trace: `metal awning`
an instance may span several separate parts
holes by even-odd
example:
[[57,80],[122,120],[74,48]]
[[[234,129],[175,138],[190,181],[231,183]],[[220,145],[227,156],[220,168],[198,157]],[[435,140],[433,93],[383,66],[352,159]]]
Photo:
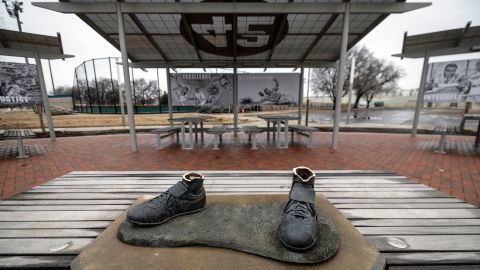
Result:
[[[118,5],[124,14],[127,49],[128,56],[135,66],[144,68],[175,67],[183,68],[194,67],[309,67],[332,66],[339,58],[342,35],[342,15],[347,1],[337,0],[314,0],[308,4],[300,0],[282,0],[222,2],[215,0],[206,0],[201,2],[197,0],[169,0],[146,2],[142,0],[124,0]],[[93,29],[118,49],[120,49],[117,16],[117,2],[105,0],[67,0],[59,2],[35,2],[33,5],[64,13],[72,13],[77,15]],[[350,29],[348,37],[348,48],[351,48],[391,13],[401,13],[428,6],[431,3],[405,3],[405,0],[351,0],[350,4]]]
[[467,25],[463,28],[454,29],[436,32],[422,34],[409,36],[405,33],[402,49],[402,53],[393,55],[393,56],[405,58],[424,58],[427,51],[429,56],[429,57],[468,53],[476,52],[480,51],[480,26],[471,27],[469,22]]
[[68,55],[64,54],[60,33],[55,36],[49,36],[30,33],[13,31],[10,30],[0,29],[0,55],[35,58],[37,51],[41,59],[61,59],[73,57],[73,55]]

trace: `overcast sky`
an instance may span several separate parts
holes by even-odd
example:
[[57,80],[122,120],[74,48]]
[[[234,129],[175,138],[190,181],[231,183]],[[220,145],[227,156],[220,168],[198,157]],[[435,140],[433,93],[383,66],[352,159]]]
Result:
[[[406,75],[399,82],[399,87],[404,89],[417,88],[420,80],[422,60],[397,59],[390,55],[400,53],[403,37],[405,30],[410,35],[464,27],[468,21],[472,21],[472,26],[480,25],[480,0],[434,0],[428,1],[416,0],[415,2],[432,2],[433,4],[429,7],[403,14],[391,15],[378,26],[359,43],[366,46],[374,52],[376,56],[393,62],[402,68]],[[60,60],[51,61],[55,85],[73,85],[74,68],[86,60],[94,58],[113,57],[119,57],[120,53],[105,40],[75,15],[67,15],[50,11],[32,6],[30,0],[24,0],[24,11],[21,15],[23,31],[28,32],[49,35],[56,35],[57,31],[61,33],[65,53],[75,55],[75,57],[64,61]],[[1,2],[0,13],[0,28],[12,30],[17,30],[16,20],[9,17]],[[431,58],[429,62],[434,62],[461,59],[469,59],[480,58],[480,53],[472,53],[470,54]],[[148,72],[136,71],[135,77],[142,76],[153,79],[157,78],[154,70]],[[51,90],[51,82],[49,77],[48,62],[43,62],[47,89]],[[160,70],[160,87],[166,89],[165,70]],[[22,62],[23,58],[4,57],[0,56],[0,61]]]

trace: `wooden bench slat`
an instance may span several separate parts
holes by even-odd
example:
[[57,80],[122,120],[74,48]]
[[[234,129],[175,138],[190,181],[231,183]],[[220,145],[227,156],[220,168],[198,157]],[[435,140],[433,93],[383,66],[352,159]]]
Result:
[[387,269],[391,270],[478,270],[480,267],[480,265],[460,265],[456,264],[458,265],[433,265],[405,266],[392,266]]
[[0,206],[0,211],[53,211],[57,210],[64,211],[82,211],[89,210],[87,211],[100,210],[126,210],[130,205],[124,204],[126,205],[107,205],[103,204],[101,205],[39,205],[17,206],[18,205],[12,206]]
[[356,227],[363,235],[470,235],[468,234],[480,235],[480,226],[463,226],[431,227],[424,226],[420,227]]
[[66,255],[58,255],[54,256],[0,256],[0,269],[20,269],[30,268],[53,269],[62,268],[69,269],[70,263],[74,260],[76,256]]
[[396,219],[423,218],[427,219],[434,218],[480,218],[480,209],[339,209],[345,217],[355,219],[377,218],[382,219],[389,218]]
[[103,229],[109,226],[113,221],[84,221],[80,222],[76,221],[16,221],[8,222],[2,221],[0,224],[0,229],[90,229],[88,228],[95,229]]
[[84,207],[90,207],[87,205],[130,205],[134,200],[4,200],[0,202],[0,206],[31,206],[54,205],[62,205],[66,206],[71,205],[84,205]]
[[14,238],[18,239],[25,238],[83,238],[88,238],[97,237],[104,229],[24,229],[22,230],[0,229],[0,239],[9,238]]
[[436,209],[457,208],[477,208],[474,206],[469,204],[463,203],[407,203],[409,204],[403,203],[384,203],[374,204],[367,203],[363,204],[335,204],[336,209],[357,209],[361,208],[364,209],[368,208],[377,209]]
[[[480,235],[407,235],[392,235],[388,236],[365,236],[380,252],[391,252],[395,251],[399,252],[426,251],[480,251]],[[399,243],[393,238],[399,239],[404,242],[406,242],[408,246],[404,248],[397,247],[388,243]]]
[[390,218],[388,219],[371,219],[355,220],[351,220],[352,225],[357,227],[362,226],[407,226],[405,227],[412,226],[480,226],[480,219],[469,219],[471,218],[464,219],[442,218],[432,219],[416,218],[406,219]]
[[428,264],[432,265],[435,264],[480,264],[480,252],[428,252],[424,253],[382,253],[386,256],[387,264],[392,265],[410,265],[415,264],[419,265]]
[[45,255],[49,254],[72,255],[77,255],[86,246],[92,242],[95,238],[32,238],[28,239],[0,239],[0,255],[18,255],[27,254],[34,255],[32,254]]
[[12,211],[10,212],[0,212],[0,220],[5,221],[68,221],[84,221],[107,220],[112,220],[125,211]]

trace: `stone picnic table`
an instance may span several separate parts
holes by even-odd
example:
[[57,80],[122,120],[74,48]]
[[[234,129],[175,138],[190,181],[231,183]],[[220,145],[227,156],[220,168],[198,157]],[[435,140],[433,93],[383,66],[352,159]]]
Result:
[[[276,114],[274,115],[259,115],[258,118],[260,118],[266,121],[267,121],[267,142],[270,138],[270,123],[272,123],[273,127],[274,130],[272,134],[274,139],[276,138],[276,144],[277,148],[288,148],[288,142],[289,144],[288,135],[288,121],[293,120],[298,120],[299,118],[298,116],[286,115]],[[283,142],[281,141],[280,136],[282,127],[282,123],[284,126]]]
[[[210,117],[204,116],[189,116],[185,117],[176,117],[170,118],[167,120],[173,123],[178,122],[179,122],[181,126],[181,139],[182,149],[192,149],[194,148],[193,143],[193,125],[195,128],[195,142],[198,142],[198,125],[200,125],[201,141],[202,143],[204,140],[204,135],[203,122]],[[189,134],[188,147],[185,145],[187,145],[185,135],[185,130],[187,124],[189,129]]]

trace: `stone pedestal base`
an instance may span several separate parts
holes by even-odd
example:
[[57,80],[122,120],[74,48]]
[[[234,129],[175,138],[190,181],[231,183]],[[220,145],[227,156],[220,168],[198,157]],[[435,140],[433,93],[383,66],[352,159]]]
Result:
[[[383,269],[385,262],[377,251],[351,224],[346,218],[321,195],[317,193],[316,205],[317,209],[321,209],[330,219],[334,223],[340,239],[340,248],[335,256],[323,263],[309,264],[295,264],[278,261],[243,252],[223,248],[205,247],[198,246],[169,248],[165,247],[143,247],[126,244],[117,239],[117,231],[119,227],[125,220],[125,214],[121,216],[109,227],[90,245],[86,247],[72,263],[72,269],[206,269],[214,270],[219,269],[343,269]],[[274,195],[262,194],[260,195],[208,195],[208,204],[222,203],[237,204],[261,204],[287,201],[288,195]],[[146,196],[139,199],[136,203],[151,198]]]

